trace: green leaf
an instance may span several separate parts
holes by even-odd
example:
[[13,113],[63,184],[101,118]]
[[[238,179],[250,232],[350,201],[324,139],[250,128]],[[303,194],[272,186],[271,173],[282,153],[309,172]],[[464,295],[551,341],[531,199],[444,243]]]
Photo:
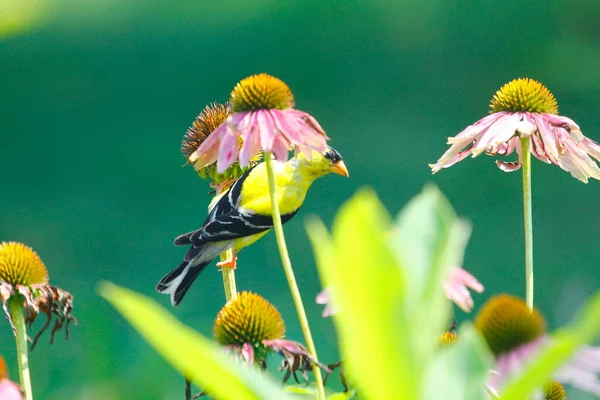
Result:
[[252,367],[245,367],[228,357],[223,350],[211,341],[180,322],[154,301],[146,297],[107,282],[100,284],[98,290],[101,296],[111,303],[148,342],[175,368],[182,372],[186,377],[218,399],[229,400],[271,400],[290,399],[275,382]]
[[489,376],[489,372],[492,362],[492,356],[485,342],[471,325],[467,323],[463,323],[458,334],[458,341],[441,349],[435,356],[428,369],[424,384],[425,399],[466,400],[478,400],[485,398],[484,393],[485,384]]
[[445,328],[450,312],[450,305],[443,293],[442,282],[450,265],[460,264],[470,231],[469,225],[458,219],[448,202],[435,187],[430,186],[408,204],[398,218],[398,227],[393,228],[392,220],[371,190],[361,190],[342,206],[334,222],[331,235],[319,220],[311,220],[307,227],[316,257],[322,282],[325,287],[330,286],[330,298],[339,312],[334,317],[346,373],[359,393],[369,399],[418,399],[425,386],[423,379],[426,367],[433,357],[437,338]]
[[411,325],[412,345],[425,364],[433,354],[432,338],[447,328],[448,317],[451,313],[451,306],[443,291],[443,283],[451,266],[460,266],[471,229],[468,223],[459,219],[446,198],[434,185],[427,185],[420,194],[411,199],[398,215],[396,232],[391,238],[399,263],[404,269],[408,282],[407,308]]
[[560,330],[553,335],[549,346],[543,350],[541,354],[525,367],[523,373],[507,384],[500,396],[500,400],[521,400],[527,396],[536,389],[541,387],[550,380],[555,371],[572,357],[578,348],[593,341],[600,333],[600,292],[597,292],[587,303],[582,310],[570,325]]
[[321,223],[313,220],[308,225],[308,231],[325,285],[333,284],[331,297],[339,311],[333,318],[339,335],[340,348],[345,364],[345,370],[351,377],[359,392],[368,394],[371,399],[417,398],[416,371],[412,368],[414,364],[406,329],[408,325],[403,307],[405,284],[402,270],[397,267],[395,259],[387,244],[385,233],[391,225],[391,219],[372,191],[362,190],[344,204],[336,217],[331,238]]

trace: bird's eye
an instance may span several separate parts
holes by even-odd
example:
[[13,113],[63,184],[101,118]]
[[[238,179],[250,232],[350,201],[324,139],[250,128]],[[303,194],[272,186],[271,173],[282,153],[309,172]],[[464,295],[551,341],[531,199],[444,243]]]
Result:
[[324,155],[325,158],[329,160],[333,160],[334,156],[333,152],[329,151],[327,151]]

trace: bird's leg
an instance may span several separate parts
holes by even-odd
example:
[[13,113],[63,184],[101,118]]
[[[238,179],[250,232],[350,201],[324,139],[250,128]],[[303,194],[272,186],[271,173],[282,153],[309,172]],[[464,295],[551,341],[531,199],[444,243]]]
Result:
[[232,255],[230,259],[216,263],[218,264],[215,264],[219,267],[225,267],[232,268],[234,271],[236,268],[237,261],[237,257],[235,251],[235,250],[232,250]]

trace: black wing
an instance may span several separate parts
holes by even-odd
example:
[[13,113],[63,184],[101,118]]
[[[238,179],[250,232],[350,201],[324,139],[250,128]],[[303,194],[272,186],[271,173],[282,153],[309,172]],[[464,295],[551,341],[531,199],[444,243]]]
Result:
[[[195,247],[200,247],[207,243],[220,241],[237,239],[266,231],[273,228],[272,216],[265,216],[254,214],[242,214],[237,211],[237,207],[240,197],[243,183],[252,170],[248,170],[234,183],[228,192],[221,197],[210,213],[200,229],[178,236],[175,240],[175,245],[192,245]],[[298,210],[289,214],[281,215],[282,223],[286,223],[295,215]]]

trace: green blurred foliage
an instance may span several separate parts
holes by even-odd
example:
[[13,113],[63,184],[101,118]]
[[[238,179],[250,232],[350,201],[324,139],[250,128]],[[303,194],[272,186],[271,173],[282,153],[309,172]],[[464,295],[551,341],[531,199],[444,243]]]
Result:
[[[317,347],[325,362],[337,361],[332,321],[320,319],[320,308],[311,301],[319,290],[318,277],[301,219],[315,212],[328,224],[339,204],[361,185],[372,185],[388,209],[394,213],[428,181],[435,180],[460,214],[471,219],[473,232],[463,265],[486,285],[486,293],[474,298],[478,306],[495,291],[524,295],[520,175],[500,173],[488,156],[467,160],[432,177],[427,166],[444,152],[446,139],[487,113],[487,104],[496,89],[515,77],[526,76],[543,81],[558,99],[561,113],[577,121],[586,135],[600,141],[600,51],[597,1],[461,2],[374,1],[288,2],[267,1],[131,2],[81,0],[55,2],[53,12],[37,24],[0,39],[0,163],[3,172],[0,190],[0,240],[19,240],[33,247],[48,265],[52,283],[73,292],[80,325],[73,330],[70,344],[58,337],[53,347],[40,344],[31,357],[35,391],[42,399],[139,398],[181,399],[183,381],[92,290],[99,279],[107,279],[151,296],[167,305],[168,298],[154,293],[154,285],[184,254],[171,244],[175,235],[198,227],[205,214],[209,188],[184,163],[178,152],[180,140],[197,113],[210,101],[224,101],[238,79],[263,70],[285,80],[295,93],[298,108],[312,113],[333,139],[331,143],[344,155],[352,177],[348,180],[329,177],[315,184],[301,213],[285,227],[292,256],[313,329],[319,333]],[[584,299],[599,286],[597,240],[600,233],[599,182],[583,185],[558,168],[535,162],[533,172],[536,302],[554,327],[566,322]],[[302,340],[272,235],[241,253],[237,287],[257,291],[275,304],[285,317],[289,339]],[[224,301],[220,276],[214,267],[201,276],[175,314],[187,324],[209,335],[213,320]],[[14,359],[14,344],[8,325],[0,329],[0,351],[9,362]],[[590,398],[570,391],[570,399]]]

